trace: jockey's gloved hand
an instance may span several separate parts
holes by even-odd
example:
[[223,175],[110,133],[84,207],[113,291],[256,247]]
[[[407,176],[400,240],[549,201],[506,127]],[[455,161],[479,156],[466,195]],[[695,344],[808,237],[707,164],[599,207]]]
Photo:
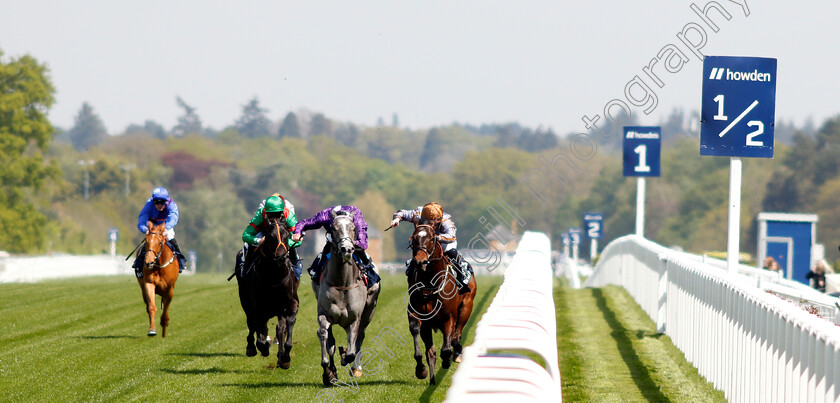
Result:
[[395,227],[399,225],[400,221],[400,218],[398,217],[396,218],[394,218],[391,222],[391,227]]
[[299,247],[302,243],[302,241],[298,241],[290,240],[288,242],[288,246],[291,248],[295,248]]
[[263,237],[262,237],[255,239],[255,240],[257,244],[257,245],[261,245],[264,241],[265,238]]

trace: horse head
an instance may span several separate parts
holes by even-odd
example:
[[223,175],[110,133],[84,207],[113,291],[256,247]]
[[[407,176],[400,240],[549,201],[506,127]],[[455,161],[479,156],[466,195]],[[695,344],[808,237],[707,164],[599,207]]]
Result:
[[165,222],[154,226],[150,220],[147,224],[149,231],[146,236],[145,245],[145,265],[149,268],[156,264],[160,265],[160,258],[164,250],[164,246],[166,243],[166,231]]
[[267,228],[264,232],[264,241],[259,250],[263,256],[271,257],[277,260],[285,258],[289,251],[288,244],[289,232],[282,217],[267,216],[266,221]]
[[416,226],[413,234],[410,239],[411,243],[412,255],[414,261],[421,270],[425,271],[432,259],[437,257],[435,253],[439,247],[436,239],[434,227],[426,219],[422,219]]
[[353,216],[349,213],[340,210],[338,213],[334,213],[330,230],[331,242],[333,250],[335,255],[340,255],[345,263],[351,261],[353,253],[355,249],[356,228],[353,222]]

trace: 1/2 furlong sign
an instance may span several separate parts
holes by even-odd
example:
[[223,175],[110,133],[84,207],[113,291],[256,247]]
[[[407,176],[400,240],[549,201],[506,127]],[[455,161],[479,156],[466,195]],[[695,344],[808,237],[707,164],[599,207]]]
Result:
[[753,157],[772,158],[774,153],[775,100],[777,60],[772,58],[713,56],[708,56],[704,59],[701,116],[701,155],[740,157]]

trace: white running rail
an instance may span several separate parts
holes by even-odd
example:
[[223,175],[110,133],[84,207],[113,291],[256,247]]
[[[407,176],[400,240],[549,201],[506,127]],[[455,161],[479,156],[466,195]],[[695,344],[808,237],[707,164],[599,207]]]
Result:
[[[479,401],[483,403],[496,402],[561,402],[561,387],[556,336],[556,321],[552,291],[553,287],[550,240],[544,233],[525,232],[512,260],[504,273],[504,280],[492,303],[476,327],[476,335],[473,344],[464,349],[463,360],[459,365],[446,396],[446,402]],[[540,358],[536,361],[517,353],[528,352]]]
[[788,402],[840,402],[840,328],[830,321],[807,312],[798,306],[758,287],[755,278],[730,274],[724,269],[703,261],[702,257],[674,251],[635,235],[618,238],[607,246],[591,277],[584,283],[584,287],[601,287],[612,284],[624,287],[656,324],[658,331],[667,334],[699,372],[731,401]]

